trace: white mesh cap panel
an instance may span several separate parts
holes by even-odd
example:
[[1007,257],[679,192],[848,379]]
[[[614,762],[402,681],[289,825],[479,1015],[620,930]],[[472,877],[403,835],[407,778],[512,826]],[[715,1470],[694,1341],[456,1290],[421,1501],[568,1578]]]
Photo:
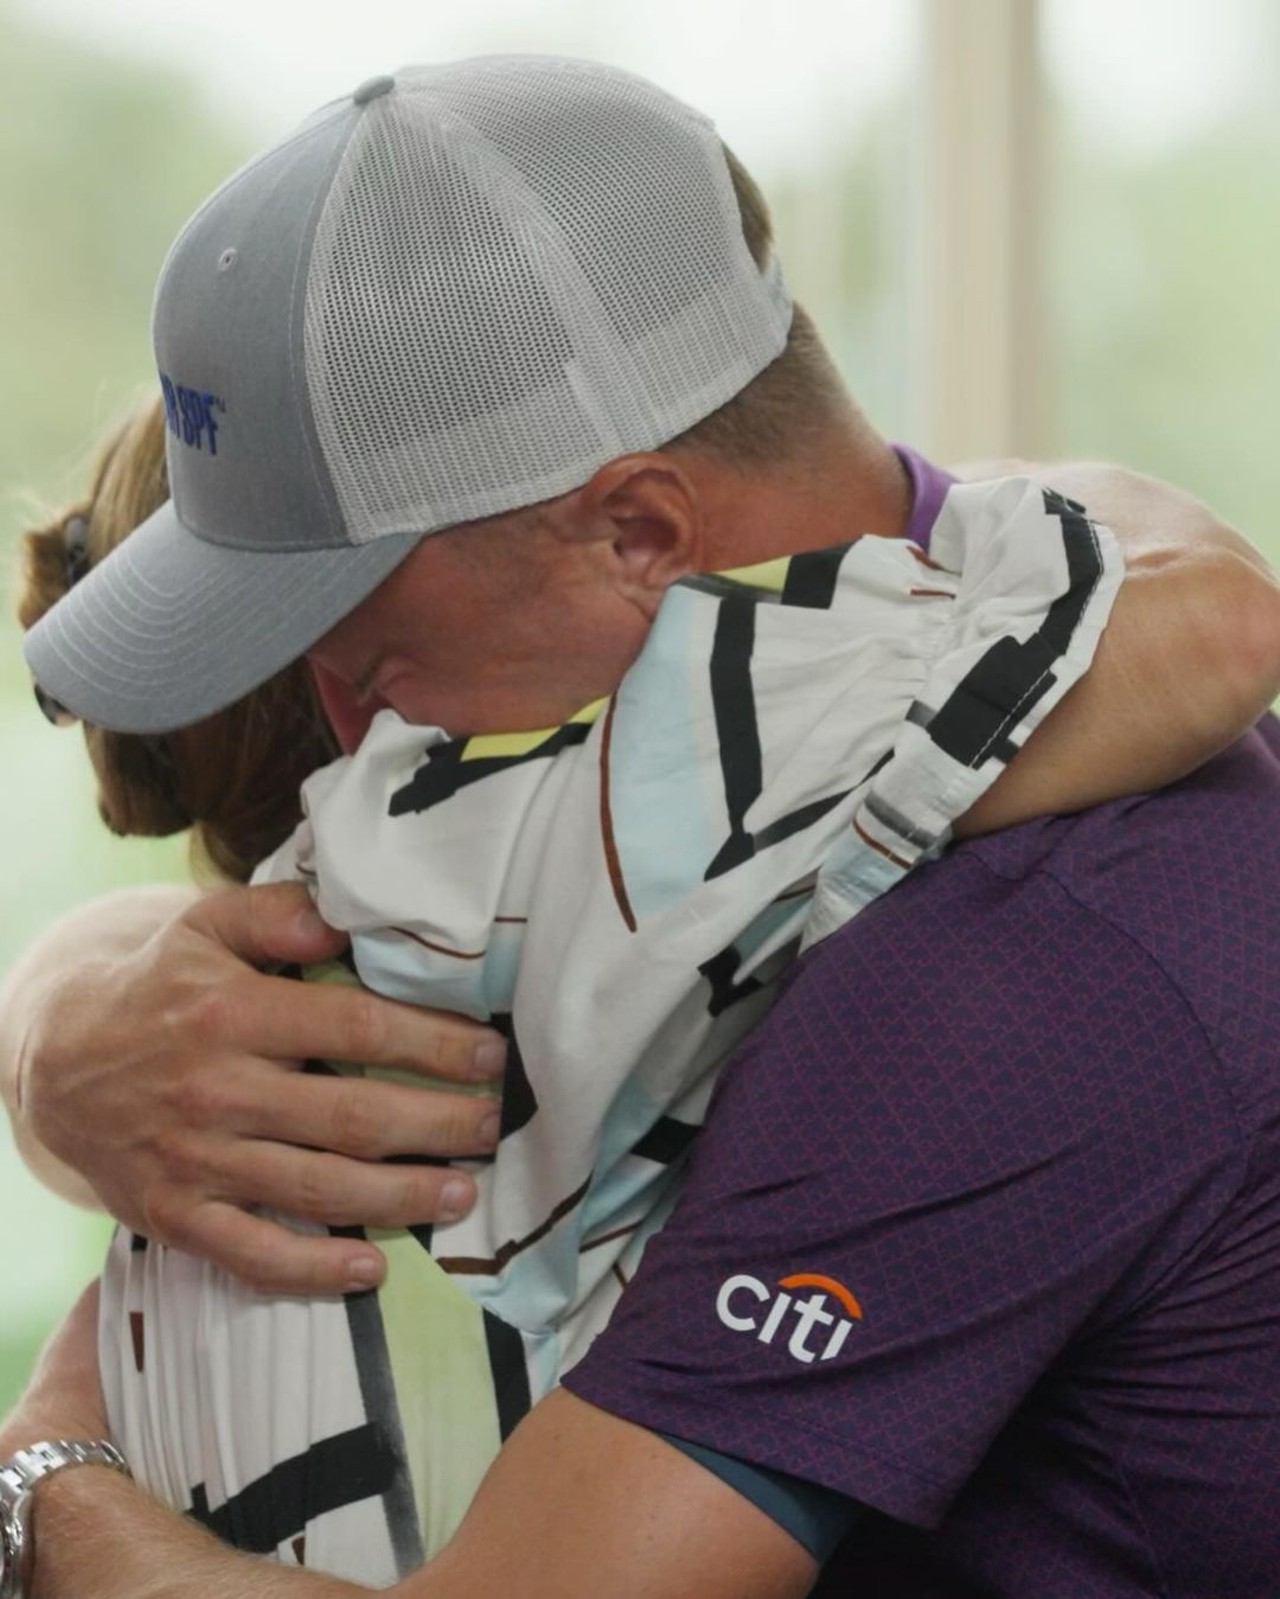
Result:
[[[743,240],[736,196],[711,122],[642,79],[589,63],[552,61],[513,57],[485,62],[477,83],[462,73],[438,93],[508,158],[560,231],[567,252],[594,288],[610,321],[610,336],[624,348],[644,391],[626,397],[628,422],[652,429],[649,444],[671,437],[740,388],[781,346],[790,313],[762,296],[760,274]],[[604,374],[616,385],[621,373]]]
[[538,501],[576,487],[611,455],[664,443],[730,398],[782,350],[791,311],[779,277],[761,277],[742,238],[731,182],[711,124],[652,86],[613,69],[549,58],[507,57],[401,72],[394,92],[367,105],[334,182],[313,243],[305,318],[306,359],[316,426],[351,535],[359,542],[389,532],[426,531]]

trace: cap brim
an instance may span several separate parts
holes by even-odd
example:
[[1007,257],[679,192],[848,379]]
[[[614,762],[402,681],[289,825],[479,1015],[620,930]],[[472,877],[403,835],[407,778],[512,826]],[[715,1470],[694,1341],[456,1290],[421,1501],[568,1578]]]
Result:
[[54,606],[26,636],[23,654],[37,682],[54,699],[84,721],[120,732],[157,733],[189,725],[237,700],[305,652],[386,578],[421,540],[421,533],[387,535],[364,545],[286,553],[263,553],[214,545],[187,531],[168,501]]

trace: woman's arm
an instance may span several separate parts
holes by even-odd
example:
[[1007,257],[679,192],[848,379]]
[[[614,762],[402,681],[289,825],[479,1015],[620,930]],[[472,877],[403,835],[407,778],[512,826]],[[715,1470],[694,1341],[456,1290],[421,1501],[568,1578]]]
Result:
[[1259,553],[1192,496],[1139,474],[1107,465],[1030,466],[1016,461],[962,467],[957,475],[974,479],[1014,472],[1032,477],[1084,504],[1090,516],[1113,529],[1125,553],[1127,574],[1090,670],[1046,719],[992,789],[956,826],[959,837],[993,831],[1040,815],[1072,811],[1161,786],[1188,773],[1243,733],[1280,694],[1280,584]]

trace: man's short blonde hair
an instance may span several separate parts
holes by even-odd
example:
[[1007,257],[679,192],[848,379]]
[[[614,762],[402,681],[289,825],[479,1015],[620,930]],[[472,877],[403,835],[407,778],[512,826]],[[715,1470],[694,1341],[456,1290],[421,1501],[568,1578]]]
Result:
[[[694,448],[746,468],[765,468],[794,458],[841,420],[857,414],[842,381],[813,324],[804,309],[796,305],[789,334],[782,353],[733,398],[666,446]],[[744,237],[755,263],[763,267],[774,245],[771,214],[758,185],[727,145],[724,150],[736,194]]]

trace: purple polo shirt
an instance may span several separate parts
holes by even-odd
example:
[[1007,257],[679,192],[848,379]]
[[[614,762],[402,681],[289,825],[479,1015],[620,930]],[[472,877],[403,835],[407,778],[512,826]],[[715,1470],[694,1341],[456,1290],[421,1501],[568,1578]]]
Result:
[[798,963],[782,997],[723,1076],[680,1204],[605,1331],[565,1384],[584,1399],[641,1424],[838,1491],[876,1512],[853,1529],[816,1592],[938,1599],[987,1594],[1055,1599],[1156,1595],[1169,1599],[1275,1599],[1280,1579],[1280,730],[1271,719],[1221,758],[1173,789],[967,843],[919,872]]
[[900,443],[893,446],[908,479],[911,501],[908,519],[900,535],[911,540],[927,552],[933,527],[949,488],[957,481],[954,477],[939,469],[910,447]]

